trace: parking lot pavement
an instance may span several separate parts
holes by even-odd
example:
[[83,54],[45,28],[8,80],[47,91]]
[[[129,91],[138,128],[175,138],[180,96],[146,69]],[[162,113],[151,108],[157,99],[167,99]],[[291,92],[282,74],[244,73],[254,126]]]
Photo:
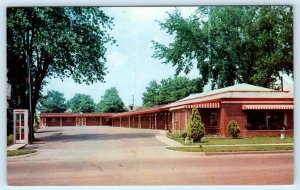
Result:
[[40,141],[27,147],[39,150],[37,154],[12,157],[7,158],[8,172],[8,185],[15,185],[126,185],[190,185],[253,184],[289,184],[293,183],[293,153],[277,154],[259,154],[204,156],[203,154],[187,152],[177,152],[166,149],[167,144],[162,141],[158,140],[157,135],[161,135],[160,131],[144,129],[132,129],[116,127],[51,127],[42,129],[35,135]]

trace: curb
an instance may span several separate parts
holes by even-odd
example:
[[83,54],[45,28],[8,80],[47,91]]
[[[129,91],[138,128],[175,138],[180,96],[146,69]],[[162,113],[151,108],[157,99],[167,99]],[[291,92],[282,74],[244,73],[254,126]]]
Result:
[[252,154],[270,154],[287,153],[294,153],[294,151],[292,150],[282,150],[278,151],[245,151],[229,152],[205,152],[205,155],[209,156],[216,155],[235,155]]

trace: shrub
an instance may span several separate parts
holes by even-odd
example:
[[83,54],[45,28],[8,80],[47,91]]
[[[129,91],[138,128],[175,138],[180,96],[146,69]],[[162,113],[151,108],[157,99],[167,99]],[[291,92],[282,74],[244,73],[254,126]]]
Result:
[[231,120],[231,122],[230,120],[227,126],[227,131],[233,138],[237,138],[238,137],[240,133],[240,129],[238,124],[235,120]]
[[13,144],[14,138],[13,134],[12,134],[8,136],[7,137],[7,146],[9,146]]
[[197,108],[193,108],[192,111],[191,119],[190,120],[187,127],[185,128],[185,132],[186,132],[188,137],[193,138],[194,143],[195,142],[197,142],[201,141],[201,138],[204,137],[205,131],[204,124],[202,123],[200,113],[199,113]]
[[187,133],[185,132],[181,134],[181,138],[185,139],[187,137]]

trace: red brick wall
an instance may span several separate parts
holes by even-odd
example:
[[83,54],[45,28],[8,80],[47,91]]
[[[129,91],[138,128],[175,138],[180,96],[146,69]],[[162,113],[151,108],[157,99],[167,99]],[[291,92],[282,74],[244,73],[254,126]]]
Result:
[[183,110],[175,110],[174,113],[174,132],[178,132],[179,133],[183,131],[185,127],[185,111]]
[[287,129],[294,129],[294,125],[293,114],[293,110],[288,110],[286,111],[287,115]]
[[[280,130],[245,130],[241,132],[241,136],[245,137],[262,136],[278,136],[279,138],[280,134]],[[285,133],[286,136],[293,136],[293,130],[286,130]]]
[[[95,117],[91,118],[93,117],[86,117],[86,126],[99,126],[100,124],[100,118],[99,117]],[[92,119],[94,118],[95,118],[96,119]]]
[[74,117],[75,118],[71,117],[70,117],[68,122],[68,118],[62,118],[62,126],[76,126],[76,118]]
[[54,118],[55,120],[55,122],[53,122],[52,118],[46,118],[46,126],[60,126],[60,118]]
[[230,104],[226,103],[221,105],[221,111],[220,131],[220,135],[223,136],[229,136],[229,134],[227,134],[227,126],[230,120],[235,120],[239,124],[241,131],[245,130],[246,128],[246,116],[245,112],[243,112],[242,108],[242,104]]

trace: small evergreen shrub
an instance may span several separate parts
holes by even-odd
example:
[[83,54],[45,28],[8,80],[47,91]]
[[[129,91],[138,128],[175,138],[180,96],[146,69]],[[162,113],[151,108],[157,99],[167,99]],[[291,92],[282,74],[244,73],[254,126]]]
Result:
[[7,146],[9,146],[13,144],[14,142],[14,137],[12,133],[11,135],[7,136]]
[[192,111],[191,119],[190,120],[187,127],[185,129],[186,134],[187,132],[187,137],[192,138],[194,142],[200,142],[202,138],[203,136],[204,138],[205,130],[203,122],[202,124],[200,113],[199,113],[197,108],[193,108]]
[[231,122],[230,120],[227,126],[227,131],[233,138],[237,138],[238,137],[240,133],[240,129],[238,124],[235,120],[231,120]]

